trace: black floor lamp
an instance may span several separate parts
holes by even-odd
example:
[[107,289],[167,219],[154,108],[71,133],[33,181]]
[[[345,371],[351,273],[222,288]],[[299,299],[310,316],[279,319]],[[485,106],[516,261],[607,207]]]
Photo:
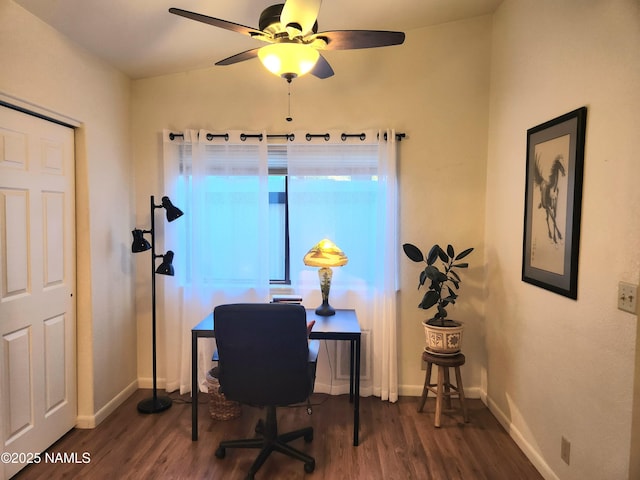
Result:
[[[182,211],[173,205],[167,196],[162,197],[162,201],[160,205],[155,204],[154,196],[150,196],[150,208],[151,228],[148,230],[134,229],[132,232],[133,236],[132,251],[134,253],[142,252],[151,249],[152,253],[151,264],[152,290],[152,337],[153,359],[153,396],[138,403],[138,411],[142,413],[157,413],[165,410],[171,407],[172,402],[170,398],[166,396],[159,397],[157,393],[156,352],[156,297],[155,274],[174,276],[174,269],[172,263],[174,255],[173,251],[169,250],[165,255],[156,255],[155,250],[155,226],[154,215],[155,209],[162,208],[166,209],[166,218],[169,223],[183,215]],[[155,269],[156,258],[162,258],[161,264]],[[151,244],[143,236],[148,232],[151,236]]]

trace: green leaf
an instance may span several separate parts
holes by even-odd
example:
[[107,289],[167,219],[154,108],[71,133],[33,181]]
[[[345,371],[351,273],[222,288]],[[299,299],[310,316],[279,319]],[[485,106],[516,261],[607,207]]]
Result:
[[426,269],[420,273],[418,289],[420,286],[424,285],[425,282],[428,277],[427,278],[427,274]]
[[426,276],[427,277],[432,280],[436,280],[439,276],[441,272],[438,269],[438,268],[432,265],[428,265],[425,269],[424,272]]
[[430,250],[427,256],[427,260],[426,260],[428,265],[433,265],[437,259],[439,255],[440,249],[439,245],[435,244]]
[[461,280],[458,274],[454,270],[450,270],[449,273],[451,276],[449,279],[453,282],[458,282],[458,284]]
[[438,253],[438,255],[442,262],[447,263],[449,262],[449,257],[446,253],[442,248],[438,247],[439,248]]
[[459,268],[468,268],[469,264],[467,263],[461,263],[459,264],[453,264],[452,267]]
[[424,261],[424,256],[420,249],[414,245],[409,243],[403,244],[403,249],[405,253],[412,261],[416,262],[420,262]]
[[452,245],[450,243],[447,247],[447,253],[450,258],[453,258],[455,255],[454,249]]
[[469,248],[463,251],[455,257],[455,259],[456,261],[461,259],[465,257],[471,253],[474,249],[475,248]]
[[431,290],[429,290],[424,296],[419,306],[419,308],[424,309],[428,309],[435,305],[438,301],[439,300],[438,295],[437,293]]

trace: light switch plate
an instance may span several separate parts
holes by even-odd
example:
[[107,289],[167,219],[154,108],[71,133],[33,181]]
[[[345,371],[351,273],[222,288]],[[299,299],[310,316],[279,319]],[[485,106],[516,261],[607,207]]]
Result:
[[625,311],[635,314],[637,313],[637,285],[625,282],[619,282],[618,295],[618,309]]

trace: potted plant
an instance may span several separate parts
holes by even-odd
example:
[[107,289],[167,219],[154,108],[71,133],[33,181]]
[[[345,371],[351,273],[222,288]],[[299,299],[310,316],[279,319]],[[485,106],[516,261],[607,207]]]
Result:
[[[426,349],[431,353],[443,355],[453,355],[458,353],[461,348],[463,326],[461,322],[447,318],[447,305],[455,304],[459,294],[455,293],[460,288],[461,279],[456,270],[468,268],[468,263],[460,261],[469,255],[474,249],[469,247],[456,255],[453,245],[448,245],[446,251],[437,244],[433,246],[426,257],[418,247],[409,243],[404,243],[403,248],[406,255],[414,262],[424,262],[426,266],[419,276],[418,289],[427,283],[427,289],[418,307],[425,310],[435,307],[438,309],[433,317],[424,321],[425,332],[427,345]],[[440,269],[436,264],[439,259],[441,264]]]

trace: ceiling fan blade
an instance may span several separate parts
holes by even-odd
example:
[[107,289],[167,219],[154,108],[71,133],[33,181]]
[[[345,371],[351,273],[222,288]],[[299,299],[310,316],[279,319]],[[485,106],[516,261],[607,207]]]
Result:
[[238,24],[224,20],[176,8],[170,8],[169,12],[173,14],[225,29],[257,38],[264,37],[265,33],[254,28]]
[[309,73],[317,77],[318,78],[323,79],[328,78],[334,75],[334,71],[326,59],[321,55],[320,56],[316,64],[314,67]]
[[402,32],[386,31],[360,30],[341,30],[339,31],[333,31],[321,32],[311,37],[311,39],[323,39],[326,43],[325,50],[339,50],[354,49],[373,48],[403,44],[406,35]]
[[322,0],[286,0],[280,16],[280,22],[285,27],[292,25],[297,25],[301,28],[293,27],[300,31],[303,36],[311,32],[317,19]]
[[230,65],[251,59],[257,57],[258,51],[261,48],[256,48],[254,49],[248,50],[234,55],[219,61],[214,64],[217,66]]

